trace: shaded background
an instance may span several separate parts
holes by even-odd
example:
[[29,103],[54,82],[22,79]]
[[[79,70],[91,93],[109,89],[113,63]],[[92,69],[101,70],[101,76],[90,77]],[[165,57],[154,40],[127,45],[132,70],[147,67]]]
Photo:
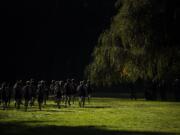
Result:
[[54,79],[64,79],[68,77],[73,78],[82,79],[85,66],[90,62],[92,50],[96,44],[99,34],[109,25],[114,12],[114,4],[116,0],[98,0],[94,1],[90,0],[51,0],[47,1],[41,0],[29,0],[22,2],[15,1],[13,2],[8,1],[3,3],[1,1],[1,33],[0,42],[1,46],[0,59],[1,64],[0,77],[1,81],[4,80],[27,79],[33,77],[37,79],[45,79],[49,80]]

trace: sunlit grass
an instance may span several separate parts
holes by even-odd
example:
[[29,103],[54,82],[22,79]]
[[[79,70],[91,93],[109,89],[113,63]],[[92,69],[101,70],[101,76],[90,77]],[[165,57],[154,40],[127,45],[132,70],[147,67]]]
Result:
[[[172,102],[145,101],[141,100],[135,101],[128,100],[115,98],[94,98],[89,105],[87,102],[85,108],[79,108],[77,102],[66,108],[63,105],[59,110],[53,100],[49,101],[46,106],[43,107],[42,111],[39,111],[37,105],[31,108],[30,107],[26,113],[23,106],[20,110],[15,110],[12,103],[9,110],[0,110],[0,127],[1,131],[5,134],[11,133],[18,134],[19,132],[24,133],[29,131],[24,129],[28,128],[53,126],[62,127],[91,127],[104,130],[113,131],[130,131],[147,132],[180,133],[180,103]],[[20,129],[24,126],[27,128]]]

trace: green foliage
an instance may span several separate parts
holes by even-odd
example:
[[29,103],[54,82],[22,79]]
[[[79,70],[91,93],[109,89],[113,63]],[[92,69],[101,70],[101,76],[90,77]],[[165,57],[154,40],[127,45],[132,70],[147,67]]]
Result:
[[167,1],[159,2],[155,0],[121,0],[116,3],[117,13],[114,18],[109,29],[104,32],[100,35],[98,43],[94,50],[93,55],[93,60],[88,67],[87,65],[86,73],[87,77],[96,85],[110,85],[119,83],[122,81],[135,81],[140,78],[145,80],[148,79],[172,79],[179,76],[180,71],[179,70],[180,61],[177,61],[180,57],[179,53],[180,51],[179,47],[173,44],[169,38],[167,38],[171,36],[166,29],[167,23],[164,18],[168,12],[166,7],[168,6]]

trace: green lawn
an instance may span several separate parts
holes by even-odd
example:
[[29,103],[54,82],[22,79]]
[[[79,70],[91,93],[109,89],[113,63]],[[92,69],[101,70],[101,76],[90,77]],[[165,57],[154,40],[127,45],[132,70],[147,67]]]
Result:
[[19,110],[14,109],[12,104],[10,110],[0,110],[0,134],[3,135],[10,134],[37,135],[41,134],[43,135],[64,134],[68,135],[69,134],[101,135],[107,134],[122,135],[171,135],[180,134],[180,103],[172,102],[159,102],[145,101],[141,100],[135,101],[128,100],[115,98],[93,98],[90,104],[87,103],[85,108],[79,108],[77,102],[70,107],[66,108],[57,109],[53,101],[49,101],[42,111],[38,111],[37,105],[26,112],[25,113],[23,107]]

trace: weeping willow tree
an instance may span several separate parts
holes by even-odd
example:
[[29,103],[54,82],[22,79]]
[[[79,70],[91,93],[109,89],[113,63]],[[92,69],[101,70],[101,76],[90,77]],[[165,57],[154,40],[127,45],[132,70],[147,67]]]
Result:
[[144,80],[148,80],[157,79],[159,80],[169,78],[178,77],[180,74],[180,50],[178,45],[174,44],[171,40],[172,35],[167,29],[169,25],[166,20],[167,19],[168,5],[168,0],[161,1],[153,0],[120,0],[116,2],[117,14],[113,17],[110,28],[106,30],[101,34],[99,38],[98,43],[94,49],[92,56],[94,60],[86,67],[86,75],[94,84],[99,85],[108,85],[117,84],[124,80],[133,82],[140,78]]

